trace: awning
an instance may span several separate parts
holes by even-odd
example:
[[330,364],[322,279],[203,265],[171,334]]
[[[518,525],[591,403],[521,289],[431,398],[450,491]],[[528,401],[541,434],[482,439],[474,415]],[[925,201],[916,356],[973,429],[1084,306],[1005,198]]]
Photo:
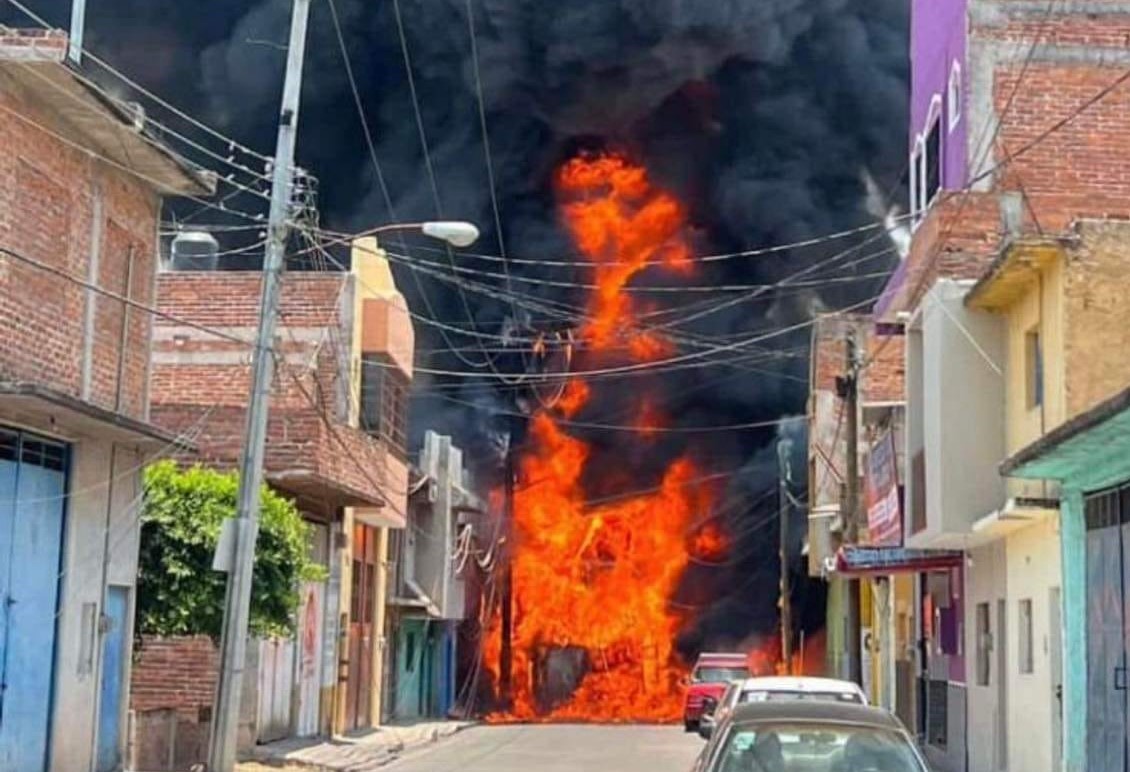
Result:
[[927,550],[897,547],[874,547],[846,546],[840,548],[835,557],[835,573],[848,576],[862,576],[885,575],[901,573],[916,573],[960,567],[964,559],[963,553],[957,551]]
[[80,437],[98,438],[121,443],[136,444],[144,449],[155,450],[163,446],[185,451],[194,450],[192,443],[157,426],[83,400],[66,393],[37,384],[22,382],[0,382],[0,416],[19,422],[33,429],[68,439]]

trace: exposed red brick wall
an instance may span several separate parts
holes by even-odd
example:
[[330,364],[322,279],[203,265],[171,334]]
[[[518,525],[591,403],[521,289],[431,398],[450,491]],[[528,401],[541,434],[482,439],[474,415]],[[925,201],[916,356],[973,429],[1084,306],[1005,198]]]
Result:
[[861,399],[865,402],[877,403],[884,402],[901,402],[905,400],[905,336],[896,334],[888,335],[871,334],[866,341],[868,367],[864,370],[861,380]]
[[[89,276],[95,191],[100,189],[103,203],[98,285],[114,292],[124,291],[130,248],[135,253],[131,296],[140,303],[151,304],[156,257],[157,195],[128,176],[94,160],[39,129],[3,112],[0,116],[0,245],[86,281]],[[82,287],[10,257],[0,256],[0,330],[4,330],[4,344],[0,349],[0,379],[33,382],[81,398],[85,311],[89,293]],[[90,401],[112,410],[117,402],[119,353],[123,358],[121,412],[136,418],[146,417],[145,385],[152,318],[142,311],[131,311],[124,354],[121,350],[122,302],[94,294],[94,339]],[[0,84],[0,105],[57,132],[62,126],[33,99]]]
[[135,657],[131,673],[130,709],[140,711],[159,709],[174,709],[185,719],[197,720],[200,709],[211,709],[219,671],[220,661],[219,652],[212,640],[206,636],[159,637],[143,636],[141,644],[134,649]]
[[[281,323],[275,346],[285,360],[277,369],[272,397],[265,462],[266,473],[284,493],[291,490],[282,477],[302,472],[376,500],[382,500],[386,447],[350,424],[348,387],[355,375],[349,369],[352,328],[349,274],[295,273],[286,274],[280,306]],[[163,320],[158,323],[152,393],[154,422],[171,430],[191,434],[200,461],[219,468],[234,468],[239,459],[250,385],[250,348],[242,343],[221,339]],[[162,310],[181,319],[224,330],[242,338],[250,338],[257,324],[261,276],[257,273],[232,272],[214,273],[163,273],[158,279],[158,302]],[[326,427],[325,414],[334,428]]]
[[[997,0],[1000,14],[986,14],[987,22],[971,27],[973,41],[1020,54],[996,65],[991,80],[993,110],[1001,124],[985,166],[1000,165],[986,181],[991,191],[943,193],[916,231],[897,299],[886,317],[916,307],[926,289],[939,278],[976,279],[1000,249],[1001,236],[999,194],[1022,194],[1022,232],[1064,233],[1077,218],[1130,217],[1130,156],[1124,151],[1130,136],[1130,83],[1123,83],[1097,102],[1077,112],[1125,72],[1125,66],[1117,62],[1105,67],[1054,56],[1068,49],[1124,50],[1130,40],[1130,13],[1084,13],[1063,4],[1046,12],[1018,14],[1008,7],[1013,0]],[[973,140],[988,139],[981,128],[986,116],[975,117]],[[1045,133],[1070,116],[1070,121],[1043,139]]]

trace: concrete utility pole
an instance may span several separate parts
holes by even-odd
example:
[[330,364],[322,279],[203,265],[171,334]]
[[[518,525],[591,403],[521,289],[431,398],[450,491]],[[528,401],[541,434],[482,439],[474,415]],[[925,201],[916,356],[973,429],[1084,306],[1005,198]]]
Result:
[[[845,373],[839,380],[838,386],[839,396],[843,399],[846,423],[845,492],[842,508],[844,523],[844,545],[854,545],[858,543],[859,521],[858,396],[858,379],[860,367],[854,327],[849,327],[845,337]],[[847,579],[848,598],[846,613],[846,642],[849,679],[862,685],[860,601],[860,583],[857,578]]]
[[791,582],[789,568],[789,485],[791,481],[791,472],[789,458],[792,447],[792,441],[786,438],[780,440],[777,446],[779,465],[779,514],[780,536],[780,602],[781,652],[786,674],[793,674],[793,657],[791,593]]
[[240,469],[234,557],[228,578],[221,646],[222,662],[213,716],[208,767],[209,772],[232,772],[235,763],[242,683],[246,654],[255,545],[257,533],[270,393],[273,373],[273,348],[292,197],[292,176],[310,0],[293,0],[292,22],[272,178],[267,241],[264,260],[258,334],[252,365],[252,383]]

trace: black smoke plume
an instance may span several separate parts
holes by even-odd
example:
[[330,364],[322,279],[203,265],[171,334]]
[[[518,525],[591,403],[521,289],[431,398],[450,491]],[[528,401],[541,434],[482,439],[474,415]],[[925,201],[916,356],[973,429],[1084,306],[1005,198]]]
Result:
[[[689,210],[699,253],[716,253],[788,243],[873,222],[898,201],[906,154],[908,4],[900,0],[472,0],[482,87],[506,249],[512,257],[559,258],[577,253],[558,223],[550,178],[561,161],[582,149],[621,151],[642,162]],[[487,183],[466,3],[461,0],[399,0],[423,128],[435,173],[435,193],[427,173],[392,0],[335,0],[397,220],[443,217],[473,220],[483,228],[479,252],[500,252]],[[272,149],[291,0],[90,0],[87,41],[91,49],[177,104],[262,152]],[[680,436],[641,448],[636,439],[614,430],[589,433],[599,451],[635,459],[641,488],[666,461],[689,448],[708,471],[738,469],[726,497],[735,503],[738,564],[722,574],[694,570],[687,581],[716,595],[692,600],[712,606],[683,642],[687,650],[771,628],[775,617],[776,529],[745,530],[776,478],[775,429]],[[372,169],[325,0],[315,2],[300,127],[299,162],[319,178],[322,224],[345,231],[381,224],[391,217]],[[649,381],[677,426],[765,420],[804,412],[807,328],[765,342],[786,353],[752,371],[720,365],[678,371]],[[414,402],[413,431],[431,428],[453,433],[474,459],[495,458],[496,426],[488,410],[510,405],[508,391],[477,380],[421,375],[422,389]],[[817,310],[855,304],[877,293],[881,278],[804,290],[781,290],[714,312],[686,326],[682,332],[717,338],[798,324]],[[434,314],[453,326],[497,334],[516,310],[503,300],[465,291],[466,306],[455,287],[395,268],[413,310]],[[860,241],[847,239],[812,248],[704,265],[688,283],[773,283]],[[435,370],[466,370],[450,348],[481,362],[480,340],[418,324],[419,365]],[[637,381],[607,380],[579,419],[614,424],[629,416]],[[515,286],[532,297],[583,305],[584,292],[521,282]],[[525,278],[584,281],[591,273],[521,264],[514,273]],[[67,26],[70,4],[61,0],[26,0],[55,24]],[[854,267],[860,275],[891,267],[890,256]],[[0,21],[27,27],[19,12],[3,4]],[[500,266],[458,255],[460,265],[497,272]],[[803,450],[796,462],[798,496],[805,489]],[[418,244],[414,254],[442,262],[445,257]],[[703,297],[674,294],[663,302],[682,305]],[[868,179],[887,197],[876,211]],[[262,204],[242,195],[230,203],[245,209]],[[531,323],[547,322],[547,314],[526,308]],[[861,257],[886,241],[859,246]]]

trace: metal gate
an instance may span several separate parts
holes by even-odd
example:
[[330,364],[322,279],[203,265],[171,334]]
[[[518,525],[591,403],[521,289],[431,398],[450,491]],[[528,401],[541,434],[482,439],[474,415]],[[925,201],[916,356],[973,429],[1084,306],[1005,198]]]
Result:
[[1124,624],[1130,564],[1126,553],[1130,545],[1130,486],[1088,496],[1085,503],[1087,588],[1087,756],[1089,772],[1127,772],[1127,643]]
[[64,519],[67,446],[24,433],[0,428],[0,769],[40,772],[46,768],[52,697],[59,576]]

